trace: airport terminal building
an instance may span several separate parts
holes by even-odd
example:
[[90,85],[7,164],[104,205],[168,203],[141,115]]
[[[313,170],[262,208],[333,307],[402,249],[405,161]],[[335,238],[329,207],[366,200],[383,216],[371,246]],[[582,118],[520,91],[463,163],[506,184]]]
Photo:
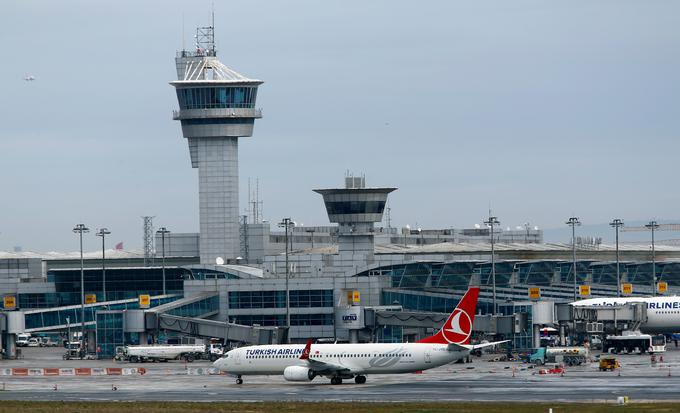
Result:
[[173,113],[187,142],[191,167],[198,169],[199,232],[194,234],[157,233],[156,246],[162,244],[163,258],[129,251],[107,250],[105,261],[100,252],[86,253],[81,277],[80,258],[72,254],[0,253],[0,291],[4,306],[0,316],[0,333],[6,356],[16,356],[15,339],[20,332],[46,333],[85,328],[89,351],[108,358],[118,345],[162,341],[173,335],[223,339],[233,345],[280,342],[302,342],[309,338],[346,341],[413,342],[439,327],[470,285],[482,287],[479,300],[475,331],[480,335],[509,337],[516,348],[531,347],[537,328],[551,320],[537,317],[528,295],[529,289],[540,287],[540,301],[567,302],[574,300],[576,286],[589,286],[589,296],[616,296],[619,283],[632,284],[633,294],[652,294],[658,281],[667,283],[667,294],[680,292],[680,247],[656,246],[653,260],[648,245],[622,245],[618,279],[614,246],[592,243],[576,244],[576,269],[572,260],[572,245],[543,243],[542,230],[531,228],[416,229],[382,226],[389,194],[398,188],[367,186],[364,177],[346,176],[344,186],[314,189],[328,215],[329,226],[301,227],[286,218],[273,229],[268,221],[242,219],[239,213],[238,139],[253,135],[255,121],[263,115],[256,105],[257,89],[264,82],[248,78],[222,64],[217,58],[211,27],[209,36],[199,33],[196,50],[178,52],[176,59],[177,79],[171,83],[177,93],[179,110]]

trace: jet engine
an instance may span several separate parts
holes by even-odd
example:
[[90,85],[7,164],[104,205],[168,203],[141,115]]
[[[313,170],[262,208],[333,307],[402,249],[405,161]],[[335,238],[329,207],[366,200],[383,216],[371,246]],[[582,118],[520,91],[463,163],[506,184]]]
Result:
[[313,380],[316,375],[314,371],[306,367],[298,366],[289,366],[284,369],[283,375],[286,381],[309,381]]

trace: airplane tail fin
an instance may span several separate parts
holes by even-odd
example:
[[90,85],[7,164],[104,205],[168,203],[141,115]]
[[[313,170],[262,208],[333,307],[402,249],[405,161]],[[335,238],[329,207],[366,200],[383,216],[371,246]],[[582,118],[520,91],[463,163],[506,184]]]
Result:
[[418,341],[420,343],[455,344],[459,344],[464,345],[469,344],[480,289],[477,287],[470,287],[457,306],[450,315],[440,330],[434,335]]
[[311,350],[312,339],[308,339],[308,340],[302,354],[299,359],[302,360],[308,360]]

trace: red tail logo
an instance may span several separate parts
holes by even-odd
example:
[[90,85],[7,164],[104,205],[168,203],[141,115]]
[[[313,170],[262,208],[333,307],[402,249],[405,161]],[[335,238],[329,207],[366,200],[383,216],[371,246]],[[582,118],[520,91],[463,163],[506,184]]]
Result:
[[309,358],[309,357],[311,350],[312,339],[309,339],[299,359],[304,360],[310,359]]
[[468,344],[470,340],[475,312],[479,293],[479,287],[473,287],[468,290],[442,327],[435,335],[423,339],[418,342],[423,343],[432,343],[447,344],[451,343],[460,344]]

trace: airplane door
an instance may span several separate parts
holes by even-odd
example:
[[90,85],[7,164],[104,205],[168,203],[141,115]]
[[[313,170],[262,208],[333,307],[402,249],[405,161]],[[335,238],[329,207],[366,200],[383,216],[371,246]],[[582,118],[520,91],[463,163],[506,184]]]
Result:
[[239,351],[237,351],[235,355],[234,361],[235,365],[241,366],[241,352]]
[[424,353],[424,361],[426,364],[430,364],[431,362],[431,354],[430,350],[426,350]]

